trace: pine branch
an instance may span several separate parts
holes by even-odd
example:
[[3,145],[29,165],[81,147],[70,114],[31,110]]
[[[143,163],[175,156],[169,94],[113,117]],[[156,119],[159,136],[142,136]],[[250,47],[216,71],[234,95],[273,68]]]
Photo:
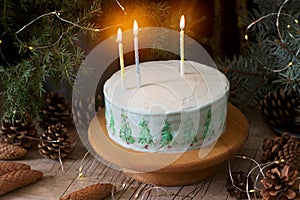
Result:
[[[297,20],[300,15],[299,9],[300,5],[300,1],[289,1],[283,5],[284,0],[253,0],[255,9],[250,10],[248,14],[252,22],[247,34],[249,39],[246,44],[243,45],[244,49],[241,55],[232,59],[224,59],[221,69],[228,77],[231,83],[231,101],[240,106],[251,104],[256,105],[262,96],[266,93],[279,87],[286,89],[295,89],[300,92],[300,61],[299,63],[300,43],[299,27]],[[280,8],[282,9],[279,15],[278,13]],[[249,24],[248,19],[244,22]]]
[[[62,81],[66,81],[72,86],[75,79],[76,71],[81,65],[85,56],[83,52],[76,44],[77,36],[78,32],[83,32],[91,40],[99,35],[97,30],[107,30],[106,27],[111,28],[112,24],[118,24],[111,20],[121,15],[116,15],[117,12],[122,12],[118,7],[114,6],[116,1],[96,1],[76,0],[78,1],[58,0],[49,1],[43,0],[21,0],[16,2],[13,0],[5,0],[0,2],[1,24],[0,28],[14,40],[20,49],[18,55],[20,59],[16,62],[9,61],[7,66],[0,66],[1,77],[0,77],[4,90],[0,97],[3,101],[3,108],[5,113],[12,116],[15,111],[22,114],[30,113],[31,118],[37,118],[45,91],[45,85],[47,81],[58,84]],[[137,13],[141,13],[139,21],[142,23],[146,21],[151,23],[155,26],[165,24],[165,19],[169,18],[170,7],[164,2],[154,2],[149,0],[136,3],[136,0],[130,0],[131,4],[127,11],[128,15],[120,14],[125,17],[123,21],[131,24]]]

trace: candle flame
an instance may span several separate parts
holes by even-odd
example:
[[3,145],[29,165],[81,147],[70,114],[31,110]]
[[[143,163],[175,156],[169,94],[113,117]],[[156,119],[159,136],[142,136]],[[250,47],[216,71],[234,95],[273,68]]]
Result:
[[121,28],[119,28],[117,34],[117,42],[120,42],[118,43],[122,42],[122,33]]
[[133,31],[134,36],[137,36],[138,34],[138,25],[136,20],[134,20]]
[[185,25],[185,20],[184,15],[182,15],[180,21],[180,29],[184,29]]

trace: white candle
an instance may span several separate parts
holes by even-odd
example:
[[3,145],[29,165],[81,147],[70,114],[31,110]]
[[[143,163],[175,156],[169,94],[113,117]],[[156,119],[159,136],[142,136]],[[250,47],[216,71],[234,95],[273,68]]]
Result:
[[125,89],[124,78],[125,74],[123,73],[125,73],[124,70],[125,72],[124,65],[123,51],[122,40],[122,32],[120,28],[119,27],[117,35],[117,39],[119,51],[119,57],[121,72],[121,82],[123,91]]
[[184,15],[182,15],[180,21],[180,71],[181,75],[184,75],[185,74],[184,65],[184,30],[183,30],[185,26],[185,22]]
[[140,76],[140,72],[139,59],[138,42],[138,25],[136,20],[134,20],[133,32],[134,38],[134,45],[135,57],[136,71],[137,83],[139,87],[140,85],[141,80]]

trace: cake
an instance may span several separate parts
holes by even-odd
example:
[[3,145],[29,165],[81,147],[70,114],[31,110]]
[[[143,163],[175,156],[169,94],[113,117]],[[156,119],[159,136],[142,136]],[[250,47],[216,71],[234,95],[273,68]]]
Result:
[[122,84],[120,70],[113,74],[104,84],[105,110],[106,126],[109,137],[117,144],[125,148],[131,149],[140,152],[182,152],[204,147],[217,141],[225,129],[226,123],[228,92],[229,94],[229,83],[226,77],[221,72],[214,68],[192,61],[185,61],[185,74],[181,76],[179,70],[179,60],[170,60],[168,61],[153,61],[140,63],[140,83],[137,79],[136,66],[132,65],[125,68],[125,77]]

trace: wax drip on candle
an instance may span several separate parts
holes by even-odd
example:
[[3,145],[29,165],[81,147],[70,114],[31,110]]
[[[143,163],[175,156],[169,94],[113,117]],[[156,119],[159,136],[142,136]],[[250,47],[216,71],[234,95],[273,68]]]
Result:
[[184,67],[184,30],[183,30],[185,26],[185,20],[184,15],[182,15],[180,21],[180,71],[181,75],[184,75],[185,74]]
[[134,43],[135,59],[136,69],[137,83],[139,87],[141,84],[140,72],[139,59],[138,42],[138,25],[136,20],[134,20],[133,32],[134,38]]

